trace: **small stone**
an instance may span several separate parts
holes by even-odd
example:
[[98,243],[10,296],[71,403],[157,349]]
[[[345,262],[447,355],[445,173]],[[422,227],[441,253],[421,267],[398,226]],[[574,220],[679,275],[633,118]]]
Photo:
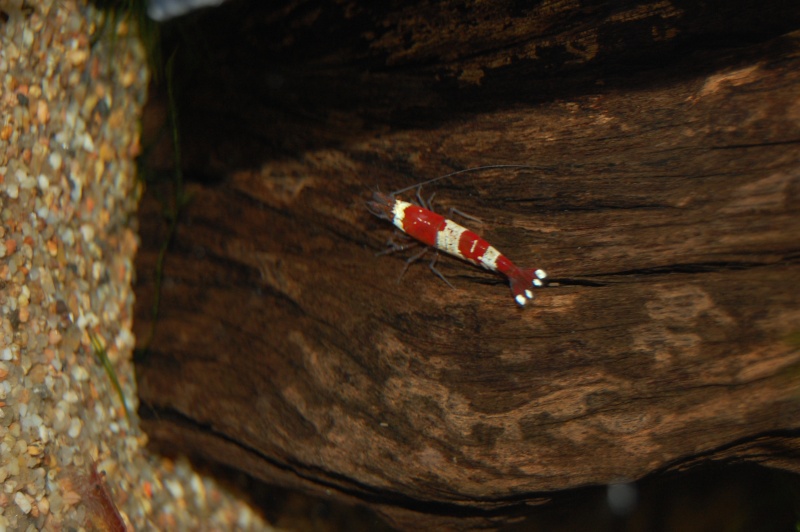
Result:
[[[13,459],[8,462],[7,469],[8,473],[11,477],[15,477],[19,476],[20,471],[19,466],[19,460]],[[14,486],[11,486],[12,480],[7,480],[3,485],[9,488]]]
[[67,446],[62,446],[56,451],[56,455],[59,463],[62,467],[69,465],[72,461],[74,454],[75,450],[71,447]]
[[43,291],[46,296],[52,296],[55,292],[55,287],[52,276],[49,270],[44,268],[40,268],[40,272],[41,286]]
[[55,329],[51,329],[48,334],[48,341],[50,345],[57,345],[61,342],[62,336],[59,330]]
[[[29,304],[30,298],[30,289],[27,285],[23,285],[20,290],[20,294],[18,297],[18,302],[21,306],[25,306]],[[22,248],[26,250],[27,244]]]
[[71,372],[73,379],[79,382],[83,382],[89,380],[89,375],[87,370],[81,366],[73,366]]
[[99,281],[102,276],[104,272],[104,264],[100,262],[95,262],[92,266],[92,275],[94,280]]
[[[19,180],[20,187],[24,190],[29,190],[35,188],[37,184],[37,179],[32,176],[25,174],[24,176],[20,175]],[[18,173],[22,173],[19,170]]]
[[42,93],[42,92],[41,88],[37,85],[33,85],[28,88],[28,93],[31,98],[37,99],[41,97]]
[[77,438],[80,434],[82,428],[82,424],[80,418],[72,418],[67,434],[72,438]]
[[37,492],[41,492],[45,488],[47,470],[43,467],[37,467],[31,471],[32,475],[31,474],[32,482],[30,479],[26,488],[29,494],[36,497]]
[[62,162],[62,155],[58,152],[52,152],[49,157],[48,161],[53,170],[57,172],[61,168]]
[[28,496],[21,492],[17,492],[14,497],[14,501],[23,513],[26,514],[30,513],[32,507],[32,503]]
[[105,142],[100,145],[99,152],[99,156],[102,161],[107,162],[113,160],[116,156],[116,152],[109,142]]
[[17,247],[17,243],[15,239],[11,238],[10,238],[5,241],[5,246],[6,254],[9,255],[13,254],[16,251]]
[[22,429],[27,431],[31,429],[34,429],[42,425],[43,419],[39,415],[34,413],[29,413],[31,414],[26,415],[20,419]]
[[34,34],[30,27],[23,28],[22,38],[23,36],[22,42],[26,49],[32,46],[34,39]]
[[[68,406],[66,402],[62,400],[58,402],[57,408],[54,413],[52,419],[53,426],[53,430],[58,433],[61,433],[67,430],[68,424],[68,419],[67,412]],[[62,447],[63,450],[67,447]]]
[[38,426],[38,435],[40,440],[43,444],[47,444],[52,438],[51,434],[53,429],[43,425]]
[[49,120],[50,116],[48,107],[47,102],[43,100],[39,100],[37,107],[37,119],[40,124],[46,124]]
[[46,515],[48,514],[50,510],[50,505],[49,500],[45,495],[37,504],[38,508],[41,515]]
[[174,479],[166,479],[164,483],[168,490],[172,495],[174,497],[179,500],[184,497],[184,493],[183,488],[180,482]]
[[79,401],[79,397],[75,390],[68,390],[64,395],[64,400],[69,403],[76,403]]
[[87,61],[88,55],[88,51],[84,49],[77,49],[75,50],[71,50],[66,53],[66,58],[73,66],[77,66],[81,65]]
[[60,513],[62,509],[63,501],[61,494],[57,490],[50,495],[49,504],[50,508],[54,514]]
[[17,199],[19,196],[19,184],[17,183],[9,183],[6,189],[6,192],[9,197],[13,199]]
[[191,478],[190,484],[195,494],[196,499],[199,506],[204,505],[206,500],[206,490],[201,477],[197,474],[193,474]]
[[86,242],[93,242],[95,235],[95,231],[94,227],[88,224],[83,224],[80,229],[83,237]]
[[[46,365],[40,363],[36,363],[29,372],[30,383],[33,387],[42,386],[45,379],[48,373],[48,369]],[[35,389],[33,393],[39,393]],[[45,391],[46,394],[46,388]]]
[[86,458],[83,454],[78,453],[73,456],[73,460],[72,461],[73,465],[77,466],[80,468],[84,466]]
[[131,86],[135,82],[137,78],[135,72],[129,70],[125,72],[120,76],[120,82],[123,86],[127,88]]
[[82,146],[84,150],[90,153],[94,153],[95,149],[94,142],[89,134],[85,134],[83,137],[83,141]]

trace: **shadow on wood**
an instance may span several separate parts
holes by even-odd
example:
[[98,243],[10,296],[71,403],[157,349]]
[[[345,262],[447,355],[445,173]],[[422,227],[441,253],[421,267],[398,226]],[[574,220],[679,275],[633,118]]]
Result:
[[[400,526],[497,526],[558,490],[637,479],[647,474],[713,460],[749,460],[797,472],[797,430],[800,425],[800,150],[800,34],[800,9],[785,3],[764,11],[747,1],[705,12],[680,3],[647,7],[629,3],[613,12],[591,12],[556,3],[557,10],[490,6],[483,12],[422,3],[385,10],[352,4],[347,12],[326,4],[287,4],[283,10],[233,1],[213,18],[219,35],[206,34],[212,51],[180,106],[189,170],[217,177],[189,185],[190,200],[168,255],[156,336],[137,368],[146,429],[154,440],[234,466],[255,476],[316,493],[369,504]],[[413,265],[399,283],[404,256],[375,256],[392,234],[391,226],[369,215],[364,204],[372,189],[395,190],[456,169],[489,164],[531,164],[533,169],[499,169],[455,176],[428,187],[442,211],[452,207],[484,220],[476,230],[522,267],[544,267],[553,280],[526,309],[516,308],[504,279],[449,258],[437,265],[456,289],[449,289],[424,266]],[[145,339],[150,326],[155,263],[164,233],[156,195],[147,195],[141,209],[142,249],[138,259],[138,337]],[[226,28],[239,20],[242,37],[223,47]],[[718,13],[731,13],[726,25],[740,32],[719,33]]]

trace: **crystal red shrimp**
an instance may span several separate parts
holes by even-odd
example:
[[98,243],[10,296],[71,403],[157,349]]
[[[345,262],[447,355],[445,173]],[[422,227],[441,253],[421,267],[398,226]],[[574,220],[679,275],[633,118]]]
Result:
[[[521,307],[534,297],[532,287],[542,287],[547,276],[543,269],[522,269],[477,234],[451,220],[428,209],[396,198],[395,195],[421,186],[420,184],[397,191],[391,194],[375,193],[367,205],[370,212],[379,217],[390,221],[403,232],[426,245],[430,246],[488,270],[504,274],[509,280],[511,290],[515,300]],[[480,169],[518,167],[531,168],[523,165],[499,165],[463,170],[424,182],[424,184],[458,173]]]

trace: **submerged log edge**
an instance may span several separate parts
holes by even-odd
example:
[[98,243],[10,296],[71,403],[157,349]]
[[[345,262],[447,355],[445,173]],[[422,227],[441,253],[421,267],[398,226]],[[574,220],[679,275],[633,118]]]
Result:
[[[357,75],[335,63],[325,72],[284,72],[290,89],[301,74],[306,92],[287,92],[253,108],[258,92],[235,99],[215,97],[214,83],[198,84],[196,101],[226,101],[229,107],[191,114],[187,168],[215,165],[222,179],[190,183],[187,207],[166,261],[160,316],[148,356],[137,363],[143,425],[156,445],[184,449],[276,483],[371,506],[403,528],[422,522],[435,526],[500,525],[529,507],[576,487],[627,481],[712,461],[747,461],[800,472],[800,294],[800,39],[797,33],[780,34],[735,49],[683,50],[659,68],[587,63],[587,70],[563,68],[559,87],[581,79],[579,92],[548,94],[555,80],[524,76],[541,65],[530,51],[536,33],[529,40],[515,40],[504,53],[531,58],[484,74],[481,84],[444,77],[439,89],[425,85],[430,66],[409,58],[423,49],[396,49],[380,71],[370,61]],[[370,215],[363,206],[372,189],[396,190],[457,168],[529,162],[534,168],[461,175],[425,189],[443,213],[452,207],[484,221],[473,228],[522,267],[544,267],[552,280],[524,310],[516,307],[504,279],[452,259],[440,258],[436,266],[456,288],[448,288],[424,265],[413,264],[398,283],[407,255],[374,256],[392,235],[391,225]],[[145,196],[140,211],[142,244],[137,266],[137,337],[149,332],[154,269],[163,232],[158,200]],[[226,113],[243,119],[242,138],[206,146],[203,134]],[[404,122],[373,91],[393,83],[419,108]],[[326,108],[346,85],[362,107]],[[456,51],[457,61],[484,61],[496,51],[487,40],[485,56]],[[370,48],[341,51],[359,57],[391,44],[387,33]],[[277,103],[293,95],[308,113],[287,113]],[[250,159],[260,141],[269,154]],[[442,48],[425,49],[435,63]],[[593,88],[585,84],[589,72],[598,78]],[[671,57],[669,47],[651,57]],[[691,24],[676,14],[675,24]],[[474,31],[492,34],[479,23]]]

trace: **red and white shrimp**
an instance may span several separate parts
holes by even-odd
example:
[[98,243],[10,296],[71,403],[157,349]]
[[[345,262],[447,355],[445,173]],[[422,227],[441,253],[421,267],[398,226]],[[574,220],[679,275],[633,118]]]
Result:
[[[390,221],[403,232],[424,244],[445,252],[488,270],[504,274],[509,280],[511,290],[515,300],[521,307],[534,297],[532,287],[542,287],[547,276],[543,269],[522,269],[477,234],[449,219],[426,208],[395,198],[396,194],[422,186],[416,185],[390,194],[375,192],[371,201],[367,203],[368,209],[378,217]],[[499,165],[468,170],[504,167],[524,167],[521,165]],[[422,184],[463,172],[463,170],[428,181]]]

